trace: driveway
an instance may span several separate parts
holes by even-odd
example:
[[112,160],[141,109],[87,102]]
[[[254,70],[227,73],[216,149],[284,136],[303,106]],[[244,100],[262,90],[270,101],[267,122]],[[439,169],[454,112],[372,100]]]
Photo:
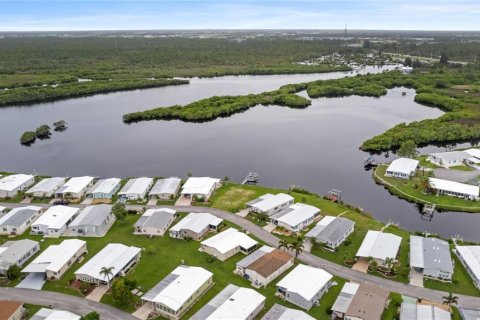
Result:
[[239,216],[243,218],[247,217],[247,216],[249,213],[249,209],[247,208],[248,209],[244,209],[236,213]]
[[20,288],[37,290],[41,290],[45,282],[45,274],[43,273],[29,273],[16,287],[16,288]]
[[175,206],[190,206],[192,202],[192,198],[188,198],[183,196],[180,196],[177,201],[176,200]]
[[148,303],[143,304],[140,308],[133,313],[131,314],[134,316],[139,319],[146,320],[147,320],[150,313],[153,312],[153,307],[151,302],[146,302]]
[[271,223],[267,224],[267,225],[263,227],[263,229],[270,233],[275,229],[276,225],[272,223]]
[[100,301],[104,294],[108,291],[109,287],[106,285],[99,285],[91,292],[84,298],[86,299],[98,302],[100,302]]
[[440,168],[436,168],[438,169],[434,169],[434,173],[436,178],[437,178],[454,181],[463,183],[476,178],[479,174],[480,176],[480,171],[476,170],[470,171],[464,171],[452,169]]
[[100,315],[102,320],[138,320],[131,315],[113,307],[79,297],[48,291],[40,291],[28,289],[6,288],[0,288],[0,300],[6,300],[22,302],[57,309],[66,310],[81,315],[94,311],[98,312]]
[[419,287],[423,287],[423,272],[420,271],[414,268],[411,268],[410,271],[410,285],[416,286]]
[[363,258],[359,258],[357,262],[353,265],[352,269],[367,274],[368,272],[369,262],[367,259]]

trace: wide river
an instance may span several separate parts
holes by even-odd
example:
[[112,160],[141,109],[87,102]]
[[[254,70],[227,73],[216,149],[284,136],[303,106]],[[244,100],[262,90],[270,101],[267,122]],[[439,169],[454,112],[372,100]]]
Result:
[[[276,89],[284,84],[343,77],[351,73],[338,72],[323,74],[259,76],[241,76],[201,79],[192,79],[189,85],[121,92],[33,105],[0,108],[0,170],[51,175],[92,175],[104,177],[155,176],[185,176],[189,171],[198,176],[230,177],[233,181],[241,181],[249,171],[259,172],[261,185],[286,188],[294,184],[323,195],[333,188],[341,190],[343,200],[363,208],[381,220],[399,222],[401,227],[414,231],[431,231],[445,236],[462,235],[466,240],[480,241],[480,214],[453,213],[437,213],[431,222],[422,220],[416,206],[392,196],[382,187],[374,183],[369,172],[363,171],[363,159],[368,155],[357,148],[363,141],[399,123],[436,117],[442,114],[439,110],[418,105],[413,101],[414,91],[400,88],[391,90],[382,98],[353,97],[333,99],[315,99],[309,108],[301,110],[272,106],[268,107],[258,106],[240,114],[206,123],[183,123],[179,121],[154,121],[128,125],[122,122],[122,114],[154,107],[183,104],[215,95],[256,93]],[[18,139],[23,132],[61,119],[66,120],[69,127],[67,131],[53,134],[50,140],[38,141],[30,147],[21,146]],[[376,73],[380,69],[368,69]]]

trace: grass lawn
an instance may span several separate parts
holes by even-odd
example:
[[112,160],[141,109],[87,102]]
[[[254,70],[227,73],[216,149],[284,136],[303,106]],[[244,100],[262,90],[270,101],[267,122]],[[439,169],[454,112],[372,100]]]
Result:
[[24,318],[27,319],[31,319],[35,313],[36,313],[43,307],[41,306],[25,303],[24,305],[25,311]]
[[402,298],[400,294],[396,293],[390,293],[390,301],[387,307],[384,311],[382,315],[382,320],[393,320],[398,319],[399,309],[399,304],[397,304],[402,302]]
[[416,161],[417,159],[419,162],[419,166],[426,168],[430,168],[433,169],[437,168],[441,168],[441,167],[427,160],[428,156],[424,155],[416,157]]
[[454,166],[450,167],[450,169],[462,171],[474,171],[475,169],[469,166],[465,165],[457,165],[459,166]]
[[480,212],[480,204],[476,201],[466,200],[454,197],[443,195],[438,196],[433,194],[423,192],[423,187],[421,181],[423,172],[417,172],[418,175],[409,180],[389,177],[385,177],[386,165],[381,165],[375,170],[375,174],[386,182],[390,184],[388,188],[392,193],[401,198],[404,198],[410,201],[424,203],[428,202],[437,204],[438,208],[451,209],[451,210],[473,212]]

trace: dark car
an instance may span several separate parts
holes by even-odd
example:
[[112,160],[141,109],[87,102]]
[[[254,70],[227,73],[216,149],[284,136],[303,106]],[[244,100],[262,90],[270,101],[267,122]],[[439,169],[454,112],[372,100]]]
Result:
[[68,205],[71,203],[67,200],[63,199],[59,200],[58,200],[53,203],[53,205]]

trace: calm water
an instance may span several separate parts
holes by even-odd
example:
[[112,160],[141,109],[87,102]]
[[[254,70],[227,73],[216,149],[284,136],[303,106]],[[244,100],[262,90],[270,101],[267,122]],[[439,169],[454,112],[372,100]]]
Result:
[[[415,206],[391,196],[383,187],[375,185],[371,178],[371,172],[363,171],[363,160],[366,154],[358,150],[358,146],[367,138],[380,133],[398,123],[437,117],[441,114],[439,110],[418,105],[413,102],[414,91],[404,89],[393,89],[383,98],[369,98],[353,97],[334,99],[315,99],[309,108],[303,110],[259,106],[231,117],[201,124],[155,121],[129,125],[122,124],[121,117],[125,113],[153,107],[187,103],[214,95],[255,93],[279,88],[283,84],[342,77],[346,73],[330,73],[317,75],[246,76],[206,79],[192,79],[190,85],[123,92],[21,107],[0,108],[0,170],[58,175],[137,176],[161,176],[178,175],[184,177],[189,170],[195,175],[206,175],[220,177],[229,176],[232,180],[241,181],[249,171],[259,172],[262,185],[286,188],[294,184],[324,195],[333,187],[342,190],[343,200],[361,207],[383,221],[393,220],[400,222],[400,226],[415,231],[426,230],[448,236],[460,234],[469,240],[480,241],[480,215],[459,213],[438,213],[431,222],[422,221]],[[68,121],[69,129],[62,134],[54,133],[51,140],[39,141],[29,148],[17,143],[21,133],[46,123],[50,124],[61,119]]]

